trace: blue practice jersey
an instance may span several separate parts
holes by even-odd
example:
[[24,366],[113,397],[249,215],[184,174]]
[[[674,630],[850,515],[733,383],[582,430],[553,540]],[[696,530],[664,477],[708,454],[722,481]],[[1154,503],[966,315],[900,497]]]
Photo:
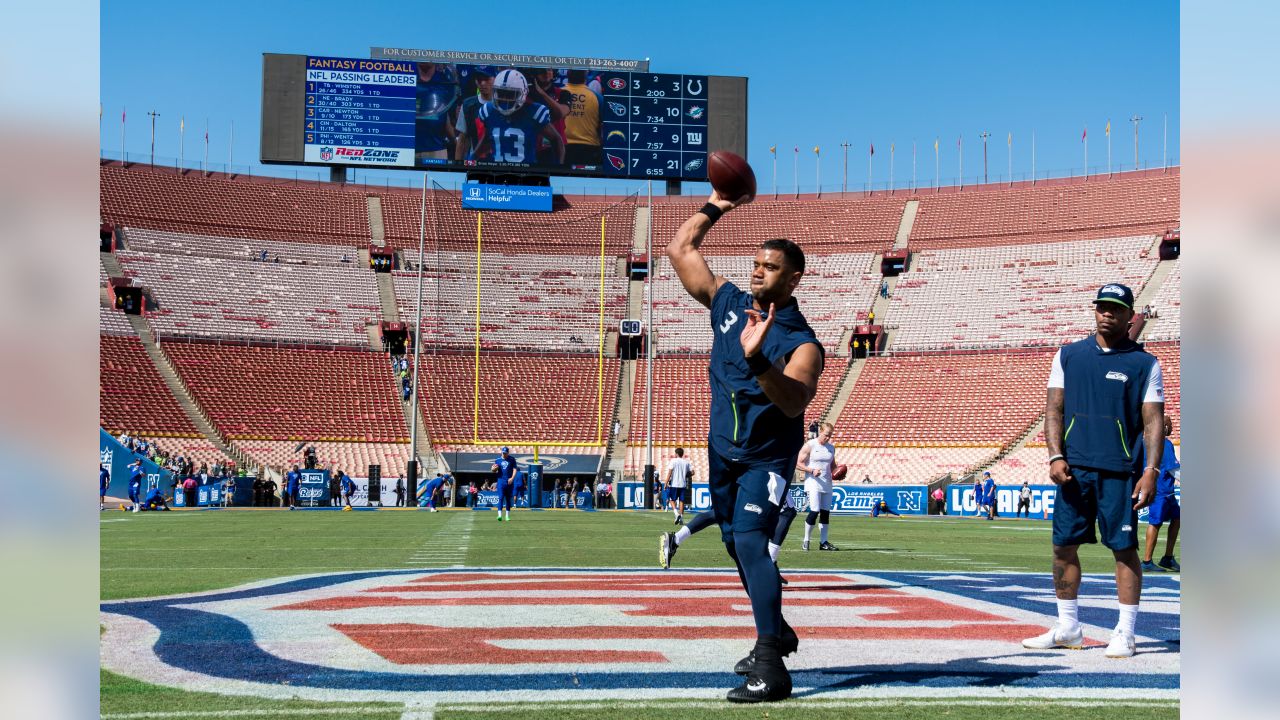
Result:
[[[1180,470],[1180,463],[1175,453],[1175,447],[1169,439],[1165,437],[1159,476],[1157,480],[1156,496],[1171,496],[1175,494],[1175,484],[1176,478],[1174,472]],[[1145,465],[1145,443],[1138,443],[1140,461]]]
[[300,480],[300,476],[298,472],[291,471],[286,474],[286,482],[288,487],[296,487]]
[[431,497],[437,489],[441,487],[444,483],[444,479],[440,477],[435,477],[426,484],[424,491],[427,497]]
[[104,467],[100,467],[100,489],[104,494],[108,488],[110,483],[110,472]]
[[132,466],[130,473],[130,484],[140,484],[145,476],[145,472],[141,466]]
[[493,461],[498,467],[498,483],[503,484],[511,482],[518,470],[518,466],[514,457],[510,457],[504,458],[500,456]]
[[996,485],[993,479],[988,478],[984,483],[983,488],[983,492],[984,504],[993,504],[995,501],[995,491]]
[[147,492],[144,502],[146,504],[158,504],[164,501],[163,494],[159,488],[153,488]]
[[509,116],[505,116],[495,108],[491,101],[480,106],[477,127],[492,144],[492,152],[489,160],[496,163],[522,163],[535,164],[537,159],[538,136],[551,121],[550,111],[541,103],[528,103]]

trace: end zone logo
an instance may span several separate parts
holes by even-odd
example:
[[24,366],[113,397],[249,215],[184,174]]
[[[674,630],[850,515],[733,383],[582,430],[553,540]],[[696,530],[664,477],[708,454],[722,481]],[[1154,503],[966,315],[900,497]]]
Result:
[[[509,701],[512,691],[531,691],[530,701],[598,698],[601,691],[615,699],[720,696],[738,680],[728,671],[756,638],[750,605],[736,573],[719,570],[655,571],[512,568],[508,569],[363,571],[284,578],[220,591],[101,603],[101,667],[133,678],[183,690],[318,700],[470,702]],[[1060,654],[1047,661],[1020,654],[1019,639],[1043,632],[1055,613],[1051,587],[1039,576],[1045,606],[1028,609],[1025,586],[1008,598],[980,587],[986,578],[949,575],[792,571],[783,602],[789,619],[804,639],[798,654],[788,660],[797,685],[836,695],[875,687],[906,696],[928,688],[1002,685],[1002,693],[1092,693],[1098,687],[1176,688],[1178,652],[1146,653],[1123,673],[1096,671],[1097,653]],[[1013,585],[1035,585],[1034,576],[1002,577]],[[906,662],[912,679],[906,687],[894,673]],[[1090,628],[1088,637],[1095,646],[1106,628]]]

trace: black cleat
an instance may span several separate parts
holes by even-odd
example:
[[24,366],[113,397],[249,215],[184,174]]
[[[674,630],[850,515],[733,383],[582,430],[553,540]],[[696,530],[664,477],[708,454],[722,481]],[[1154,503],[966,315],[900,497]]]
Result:
[[660,555],[659,553],[660,566],[664,569],[669,569],[671,561],[678,549],[674,533],[663,533],[660,537]]
[[828,542],[822,542],[818,548],[822,551],[838,551],[838,548],[832,544]]
[[774,702],[784,700],[790,697],[792,692],[792,684],[790,676],[785,667],[779,665],[749,674],[742,685],[729,691],[726,697],[729,702],[744,703]]
[[[784,622],[783,632],[779,642],[779,653],[781,657],[789,656],[798,649],[798,637],[793,628]],[[746,676],[754,672],[757,664],[757,656],[754,647],[748,655],[738,661],[734,668],[735,674]]]

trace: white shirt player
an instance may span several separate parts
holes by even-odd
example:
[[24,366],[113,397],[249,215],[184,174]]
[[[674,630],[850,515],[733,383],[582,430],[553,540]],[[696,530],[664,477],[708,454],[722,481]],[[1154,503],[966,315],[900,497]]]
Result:
[[[834,446],[829,442],[822,442],[823,436],[818,437],[805,443],[808,456],[804,467],[805,475],[805,488],[806,492],[832,493],[832,470],[834,459]],[[801,457],[806,453],[802,450]]]
[[688,479],[692,473],[692,467],[690,462],[687,458],[681,457],[675,457],[670,460],[668,466],[668,476],[671,487],[678,488],[683,488],[687,487]]

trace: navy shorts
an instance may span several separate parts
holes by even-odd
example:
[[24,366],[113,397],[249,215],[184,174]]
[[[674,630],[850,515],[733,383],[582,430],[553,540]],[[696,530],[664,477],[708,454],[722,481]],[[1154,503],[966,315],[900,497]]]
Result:
[[711,450],[708,454],[708,475],[712,512],[721,529],[723,542],[730,542],[734,532],[762,531],[771,536],[786,498],[789,480],[795,472],[796,456],[777,460],[743,463],[727,461]]
[[498,508],[512,508],[514,503],[514,487],[512,483],[500,483],[497,485],[498,501]]
[[1072,466],[1070,470],[1074,480],[1059,486],[1054,506],[1052,525],[1054,546],[1067,546],[1096,543],[1095,524],[1102,537],[1102,544],[1113,551],[1119,551],[1137,548],[1138,512],[1132,508],[1135,502],[1132,496],[1138,478],[1134,473],[1097,470]]
[[1175,495],[1158,495],[1149,510],[1148,521],[1149,525],[1159,527],[1166,522],[1180,519],[1180,506]]

